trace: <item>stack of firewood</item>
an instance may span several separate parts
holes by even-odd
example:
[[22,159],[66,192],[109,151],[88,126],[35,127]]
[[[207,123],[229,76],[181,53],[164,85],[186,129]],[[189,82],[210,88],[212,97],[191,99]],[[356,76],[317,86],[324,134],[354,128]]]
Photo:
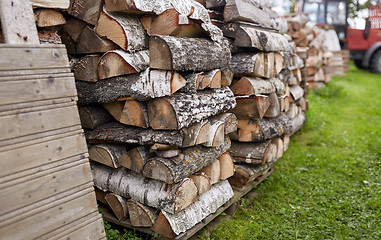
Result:
[[228,1],[206,1],[206,6],[213,10],[211,16],[223,16],[223,22],[218,21],[217,17],[213,20],[222,29],[224,34],[228,39],[232,53],[232,58],[229,68],[234,73],[234,78],[231,88],[236,97],[237,107],[229,111],[237,116],[238,122],[238,130],[230,134],[232,145],[228,152],[232,156],[235,163],[235,172],[233,177],[229,179],[230,183],[238,187],[244,187],[252,182],[259,176],[272,170],[273,163],[282,156],[289,143],[289,136],[303,125],[305,116],[298,103],[304,99],[304,90],[300,87],[301,79],[301,73],[300,69],[304,66],[302,61],[295,53],[294,43],[284,35],[287,31],[287,22],[270,9],[270,3],[263,1],[254,1],[232,0]]
[[156,232],[167,237],[173,237],[189,229],[219,208],[233,196],[233,191],[227,179],[234,174],[233,158],[227,153],[231,143],[227,135],[237,129],[236,115],[227,112],[236,106],[235,96],[229,87],[233,76],[228,68],[231,58],[231,53],[220,29],[211,23],[207,9],[196,2],[185,0],[179,2],[138,0],[132,1],[102,1],[84,1],[74,0],[71,5],[62,36],[70,54],[77,87],[82,125],[87,130],[86,137],[89,144],[89,157],[92,162],[94,181],[98,191],[98,199],[109,205],[119,220],[127,219],[133,227],[150,227]]
[[326,30],[323,29],[317,26],[315,23],[309,22],[307,16],[302,13],[294,13],[286,16],[287,21],[289,30],[287,34],[291,36],[296,46],[300,48],[304,48],[308,47],[307,53],[306,66],[306,76],[305,80],[309,83],[309,87],[313,88],[317,88],[325,85],[326,82],[330,81],[331,77],[329,66],[330,58],[334,55],[325,47],[324,42],[326,39]]

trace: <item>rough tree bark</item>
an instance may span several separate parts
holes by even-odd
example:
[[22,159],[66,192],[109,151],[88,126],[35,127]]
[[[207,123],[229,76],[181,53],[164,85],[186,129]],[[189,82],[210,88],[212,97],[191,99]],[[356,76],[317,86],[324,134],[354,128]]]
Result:
[[268,141],[260,143],[244,143],[232,141],[232,145],[228,152],[232,157],[234,162],[253,164],[264,164],[267,162],[271,162],[276,159],[276,145],[271,143],[271,141]]
[[231,57],[230,50],[217,43],[207,39],[197,38],[178,38],[170,36],[154,36],[150,38],[149,48],[150,52],[150,67],[153,68],[166,70],[187,71],[205,71],[227,67]]
[[145,165],[149,160],[150,159],[154,157],[155,155],[154,153],[150,151],[149,147],[145,146],[139,146],[130,150],[124,154],[120,157],[120,165],[129,169],[137,173],[142,173],[143,169]]
[[202,120],[219,113],[224,112],[235,107],[236,103],[233,93],[228,87],[223,87],[219,89],[207,90],[197,93],[197,95],[190,95],[179,93],[168,97],[153,99],[148,102],[148,113],[150,125],[153,129],[172,129],[177,130],[189,126],[194,123]]
[[95,186],[102,190],[112,192],[126,198],[130,198],[133,200],[158,209],[161,209],[173,214],[183,210],[196,200],[197,196],[197,189],[192,180],[188,178],[177,184],[169,185],[157,180],[148,179],[125,168],[113,169],[103,165],[92,163],[91,165]]
[[227,0],[224,10],[224,20],[227,22],[231,22],[242,21],[254,23],[258,24],[265,27],[271,27],[271,20],[267,13],[261,9],[256,1],[234,0]]

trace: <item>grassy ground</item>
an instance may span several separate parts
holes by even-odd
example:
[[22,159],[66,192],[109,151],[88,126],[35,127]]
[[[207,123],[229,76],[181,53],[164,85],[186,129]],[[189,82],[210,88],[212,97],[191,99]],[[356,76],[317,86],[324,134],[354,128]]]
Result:
[[290,146],[284,157],[276,163],[274,174],[264,182],[258,186],[259,195],[253,199],[241,201],[239,210],[232,219],[222,224],[212,232],[210,239],[381,239],[381,75],[372,74],[367,71],[358,70],[351,64],[349,77],[335,77],[326,88],[310,92],[309,97],[310,109],[308,113],[308,121],[301,131],[292,138]]

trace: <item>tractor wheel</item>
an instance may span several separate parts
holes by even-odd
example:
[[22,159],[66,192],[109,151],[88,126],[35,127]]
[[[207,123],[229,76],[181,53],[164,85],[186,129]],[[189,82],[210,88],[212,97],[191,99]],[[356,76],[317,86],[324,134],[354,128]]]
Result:
[[370,61],[370,71],[374,73],[381,73],[381,49],[378,49],[373,55]]
[[359,69],[365,69],[365,68],[362,64],[362,60],[354,60],[354,62],[355,66]]

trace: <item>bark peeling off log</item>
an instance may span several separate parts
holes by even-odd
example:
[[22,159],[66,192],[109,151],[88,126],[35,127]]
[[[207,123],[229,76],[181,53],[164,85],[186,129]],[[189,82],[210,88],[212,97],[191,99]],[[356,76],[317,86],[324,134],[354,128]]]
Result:
[[102,190],[106,190],[149,206],[164,210],[173,214],[183,210],[196,200],[197,196],[197,189],[192,180],[187,178],[178,184],[170,185],[163,183],[163,182],[146,178],[125,168],[113,169],[96,163],[92,163],[91,166],[93,174],[95,186]]
[[163,158],[157,157],[150,159],[145,165],[143,171],[143,175],[146,177],[155,179],[163,181],[170,184],[178,182],[183,180],[183,179],[196,172],[215,161],[217,158],[219,156],[225,152],[230,148],[230,140],[227,138],[225,138],[224,144],[213,148],[198,146],[187,148],[182,151],[184,158],[180,163],[176,163],[171,160],[167,158]]
[[150,67],[153,68],[166,70],[191,71],[205,71],[227,67],[231,58],[230,50],[221,44],[206,39],[198,38],[180,38],[169,36],[154,36],[150,38]]
[[233,191],[228,181],[224,180],[212,186],[211,190],[200,195],[197,201],[186,209],[176,214],[172,214],[162,211],[162,212],[167,219],[173,231],[177,235],[189,229],[201,221],[210,214],[216,212],[218,208],[222,206],[226,202],[234,195]]

